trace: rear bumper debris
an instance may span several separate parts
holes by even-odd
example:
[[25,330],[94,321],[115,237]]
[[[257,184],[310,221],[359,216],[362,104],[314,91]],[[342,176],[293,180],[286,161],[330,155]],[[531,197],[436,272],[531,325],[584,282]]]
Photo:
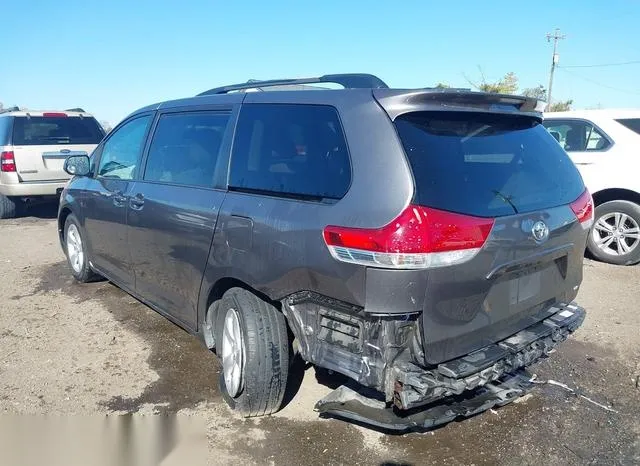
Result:
[[316,404],[316,408],[320,413],[345,418],[391,430],[403,430],[432,427],[460,417],[470,416],[495,406],[501,406],[521,396],[532,385],[523,369],[551,352],[583,323],[586,311],[575,304],[557,306],[546,319],[494,344],[489,345],[460,358],[440,364],[428,370],[408,361],[396,361],[389,372],[388,390],[393,392],[392,403],[387,403],[365,396],[345,387],[341,387]]
[[531,377],[526,371],[522,369],[512,374],[508,374],[495,381],[478,388],[464,395],[450,397],[422,408],[418,408],[404,412],[400,412],[394,406],[388,406],[383,402],[369,399],[346,387],[342,386],[317,403],[315,409],[323,416],[331,416],[372,426],[382,430],[398,432],[426,430],[445,424],[459,418],[469,417],[495,407],[506,405],[524,395],[533,385],[530,381]]

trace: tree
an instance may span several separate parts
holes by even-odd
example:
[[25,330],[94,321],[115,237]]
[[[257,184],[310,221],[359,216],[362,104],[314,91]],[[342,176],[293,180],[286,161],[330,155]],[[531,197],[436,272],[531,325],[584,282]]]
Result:
[[435,88],[442,89],[446,89],[452,87],[447,84],[440,82],[436,84]]
[[569,99],[565,101],[558,101],[554,102],[550,105],[548,107],[546,111],[551,112],[555,112],[566,111],[571,110],[571,107],[573,103],[573,99]]
[[509,72],[497,81],[493,82],[488,82],[480,67],[481,81],[479,82],[474,82],[467,78],[467,80],[472,86],[481,91],[494,93],[509,94],[515,94],[518,89],[518,79],[514,72]]
[[0,111],[3,110],[4,107],[2,102],[0,102]]
[[522,95],[527,97],[531,97],[535,98],[539,100],[546,101],[547,99],[547,92],[543,85],[538,85],[537,87],[531,88],[526,88],[522,91]]

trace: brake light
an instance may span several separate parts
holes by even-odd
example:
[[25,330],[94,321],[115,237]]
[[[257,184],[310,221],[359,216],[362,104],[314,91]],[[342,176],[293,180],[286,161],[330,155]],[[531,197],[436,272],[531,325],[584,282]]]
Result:
[[333,257],[340,261],[376,267],[402,269],[420,269],[453,265],[468,261],[478,253],[488,238],[495,219],[480,218],[448,212],[420,206],[410,205],[395,219],[385,226],[375,229],[352,228],[337,226],[327,226],[324,230],[324,240]]
[[15,156],[13,151],[3,151],[0,155],[0,172],[16,172]]
[[44,112],[43,115],[43,117],[65,117],[69,116],[65,113],[59,112]]
[[587,228],[590,228],[593,222],[594,211],[594,207],[593,200],[591,195],[586,188],[585,191],[580,195],[581,196],[569,205],[576,216],[576,217],[581,224]]

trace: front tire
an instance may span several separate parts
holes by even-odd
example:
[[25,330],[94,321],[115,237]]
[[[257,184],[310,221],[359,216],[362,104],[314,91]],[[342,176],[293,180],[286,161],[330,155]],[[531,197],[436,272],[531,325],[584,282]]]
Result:
[[73,277],[80,282],[85,283],[94,281],[100,277],[90,268],[86,244],[81,232],[81,228],[77,219],[72,213],[66,219],[64,229],[64,249],[67,260],[72,272]]
[[589,253],[600,261],[617,265],[632,265],[640,262],[640,205],[629,201],[616,200],[604,203],[596,207],[593,226],[589,234],[587,245]]
[[282,404],[287,384],[289,364],[289,345],[286,321],[284,315],[275,308],[248,291],[240,288],[232,288],[225,293],[217,307],[216,330],[216,351],[222,360],[220,387],[226,402],[235,410],[245,417],[253,417],[271,414],[279,410]]

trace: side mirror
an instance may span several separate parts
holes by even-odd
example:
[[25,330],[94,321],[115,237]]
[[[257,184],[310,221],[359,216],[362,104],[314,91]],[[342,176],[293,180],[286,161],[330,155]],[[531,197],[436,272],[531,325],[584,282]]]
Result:
[[86,155],[69,156],[65,161],[63,169],[67,174],[74,176],[87,176],[90,172],[90,158]]

